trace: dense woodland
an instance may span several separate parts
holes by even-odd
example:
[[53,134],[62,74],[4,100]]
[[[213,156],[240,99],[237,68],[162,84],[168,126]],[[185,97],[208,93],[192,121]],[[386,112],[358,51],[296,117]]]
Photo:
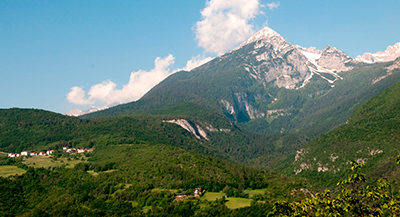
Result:
[[[52,155],[52,161],[60,161],[59,157],[65,157],[61,150],[63,146],[93,148],[92,152],[87,153],[84,160],[72,169],[65,167],[35,168],[26,166],[22,157],[16,158],[0,157],[0,165],[14,165],[27,170],[23,175],[2,178],[1,193],[10,196],[2,197],[1,206],[8,215],[46,216],[85,215],[144,215],[145,207],[152,207],[152,213],[165,214],[166,210],[178,209],[177,213],[213,213],[212,209],[220,213],[225,201],[223,200],[206,203],[207,210],[201,209],[200,203],[194,200],[176,201],[176,193],[172,193],[167,189],[177,189],[184,192],[193,192],[195,188],[200,188],[205,192],[219,192],[224,190],[228,196],[249,197],[242,191],[246,189],[266,189],[265,194],[258,196],[258,199],[274,201],[280,199],[291,200],[300,199],[304,194],[290,194],[291,189],[309,189],[309,183],[303,179],[286,177],[279,174],[235,164],[217,157],[219,153],[206,145],[207,141],[199,141],[189,132],[174,124],[162,122],[160,118],[149,116],[145,118],[132,117],[103,118],[91,120],[68,117],[41,110],[13,108],[2,111],[2,129],[9,129],[2,132],[1,142],[3,152],[19,152],[23,150],[39,151],[55,149],[56,153]],[[253,141],[256,139],[237,129],[238,139]],[[165,191],[153,192],[155,188],[165,189]],[[227,214],[232,211],[224,207]],[[232,139],[227,136],[220,139]],[[235,142],[240,145],[240,140]]]

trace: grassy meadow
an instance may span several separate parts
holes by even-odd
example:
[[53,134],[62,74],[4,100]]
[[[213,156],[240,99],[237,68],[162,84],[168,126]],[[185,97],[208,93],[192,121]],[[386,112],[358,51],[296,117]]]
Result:
[[[228,201],[224,204],[230,209],[235,209],[250,206],[251,204],[252,199],[243,198],[229,197],[225,199]],[[220,199],[225,196],[226,198],[226,194],[222,192],[207,192],[201,197],[201,201],[214,201],[218,199]],[[253,195],[258,194],[260,191],[263,192],[263,190],[254,190],[254,192],[252,192]]]
[[241,208],[249,206],[251,206],[252,199],[243,198],[239,198],[231,197],[226,199],[229,200],[224,204],[230,209],[234,209]]
[[[77,164],[83,162],[87,160],[85,156],[81,155],[83,156],[79,156],[79,159],[68,158],[62,157],[64,158],[59,158],[55,160],[50,156],[35,156],[27,158],[24,158],[23,163],[28,166],[34,167],[35,168],[39,168],[44,167],[42,168],[57,167],[65,165],[66,165],[66,168],[72,168]],[[80,159],[83,157],[84,160]]]
[[210,201],[214,201],[218,199],[221,199],[224,195],[226,198],[226,194],[222,192],[206,192],[201,198],[202,201],[206,201],[204,200]]
[[0,177],[6,177],[14,175],[20,175],[26,172],[24,169],[19,168],[16,166],[10,166],[6,165],[4,166],[0,166]]

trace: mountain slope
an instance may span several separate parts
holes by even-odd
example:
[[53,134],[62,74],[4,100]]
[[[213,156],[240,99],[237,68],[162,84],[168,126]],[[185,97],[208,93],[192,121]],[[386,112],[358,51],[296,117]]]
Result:
[[388,176],[395,180],[399,178],[399,172],[393,164],[397,154],[400,153],[400,81],[394,85],[371,99],[368,102],[356,109],[349,119],[346,125],[338,129],[323,135],[303,146],[292,159],[287,174],[296,174],[301,177],[307,177],[321,185],[325,185],[329,184],[334,185],[336,181],[344,177],[348,173],[349,161],[354,160],[366,163],[366,173],[374,179],[384,176]]
[[[229,117],[231,121],[249,131],[272,134],[287,133],[299,133],[314,137],[344,124],[346,120],[354,109],[376,94],[400,80],[398,71],[389,71],[388,67],[395,63],[364,64],[353,60],[345,53],[333,47],[329,46],[322,50],[291,45],[276,32],[268,28],[264,28],[237,48],[189,72],[184,71],[178,72],[164,80],[136,102],[129,103],[83,116],[87,118],[121,115],[139,114],[145,111],[154,110],[187,102],[191,102]],[[197,114],[193,114],[190,118],[196,118]],[[212,122],[211,118],[207,121]]]

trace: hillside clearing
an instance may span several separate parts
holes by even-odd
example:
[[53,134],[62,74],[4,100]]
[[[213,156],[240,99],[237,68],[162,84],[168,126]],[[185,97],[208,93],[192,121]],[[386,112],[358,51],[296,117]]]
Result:
[[13,175],[20,175],[26,172],[24,169],[19,168],[15,166],[9,166],[5,165],[7,166],[0,166],[0,177],[7,177]]
[[231,197],[226,199],[229,200],[224,204],[230,209],[235,209],[244,207],[251,206],[252,199],[240,198]]
[[84,161],[80,160],[72,159],[72,157],[69,161],[68,158],[59,158],[56,160],[53,159],[48,156],[33,156],[35,157],[25,158],[24,157],[23,163],[27,165],[27,166],[31,166],[37,168],[41,168],[41,167],[45,168],[54,167],[58,167],[64,165],[66,165],[66,168],[73,168],[76,164],[87,161],[86,160],[85,156],[84,158],[85,160]]
[[226,198],[226,194],[222,192],[206,192],[201,198],[202,201],[206,200],[210,201],[214,201],[218,199],[221,199],[224,195]]

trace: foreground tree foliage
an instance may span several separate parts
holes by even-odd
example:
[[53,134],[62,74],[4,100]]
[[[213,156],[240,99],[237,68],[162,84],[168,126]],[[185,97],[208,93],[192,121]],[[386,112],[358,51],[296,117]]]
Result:
[[[333,197],[330,190],[318,193],[313,197],[304,199],[300,202],[296,202],[278,201],[274,203],[273,210],[268,214],[272,216],[400,216],[400,196],[394,196],[389,182],[387,178],[381,178],[372,184],[368,184],[364,174],[359,171],[365,164],[361,162],[351,161],[352,166],[351,169],[354,173],[349,175],[348,178],[337,183],[337,185],[340,189],[341,193]],[[400,164],[400,153],[396,159],[396,164]]]

